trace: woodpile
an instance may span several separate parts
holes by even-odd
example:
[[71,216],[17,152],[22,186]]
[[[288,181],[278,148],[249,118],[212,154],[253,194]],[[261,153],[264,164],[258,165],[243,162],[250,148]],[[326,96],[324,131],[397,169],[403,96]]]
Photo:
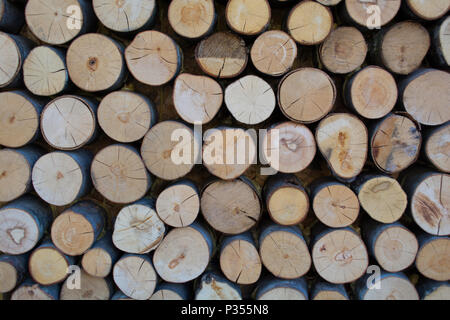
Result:
[[373,1],[345,0],[216,0],[92,0],[0,0],[0,299],[17,300],[330,300],[427,299],[450,300],[450,45],[450,1],[383,0]]

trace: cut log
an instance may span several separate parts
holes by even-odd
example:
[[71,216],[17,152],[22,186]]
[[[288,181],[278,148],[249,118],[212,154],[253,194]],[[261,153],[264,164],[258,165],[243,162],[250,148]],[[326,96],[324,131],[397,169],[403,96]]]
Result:
[[447,123],[438,127],[435,127],[424,134],[425,141],[423,150],[428,160],[439,170],[448,173],[450,172],[450,163],[448,160],[450,157],[450,123]]
[[175,0],[170,2],[167,15],[168,21],[173,30],[179,35],[188,39],[199,39],[209,34],[213,31],[217,18],[215,11],[214,0]]
[[0,145],[7,147],[16,148],[21,147],[36,140],[39,134],[39,118],[45,103],[44,101],[37,99],[24,91],[8,91],[0,93]]
[[[401,6],[401,0],[382,0],[372,1],[350,0],[343,0],[346,2],[341,6],[342,10],[342,15],[350,22],[355,23],[360,26],[371,29],[376,28],[380,28],[389,23],[397,14]],[[374,12],[378,14],[379,12],[379,22],[374,16]],[[369,8],[374,5],[378,6],[376,10],[370,9]]]
[[399,100],[407,112],[417,121],[422,124],[431,126],[440,125],[450,120],[450,108],[448,108],[448,102],[450,98],[450,74],[441,70],[431,69],[422,69],[414,73],[399,83]]
[[398,96],[398,91],[396,82],[393,76],[388,72],[382,68],[372,65],[364,68],[352,76],[344,85],[344,98],[347,106],[351,108],[363,117],[370,119],[376,119],[381,118],[388,114],[395,106]]
[[241,290],[239,286],[223,277],[217,272],[205,272],[199,280],[198,287],[195,293],[195,300],[243,300]]
[[419,125],[406,113],[398,113],[396,114],[390,114],[375,123],[370,129],[370,147],[371,157],[378,169],[389,174],[393,174],[401,171],[412,165],[416,161],[419,156],[422,142],[422,138]]
[[302,1],[292,8],[286,22],[286,28],[295,41],[302,45],[315,45],[324,41],[331,31],[333,26],[333,16],[330,9],[328,7],[324,6],[317,2],[308,0]]
[[418,283],[416,287],[420,296],[421,300],[450,300],[450,284],[447,282],[440,282],[428,279],[421,278]]
[[11,300],[59,300],[60,289],[60,285],[56,284],[48,286],[42,286],[35,282],[31,279],[28,279],[14,291],[11,297]]
[[95,156],[91,168],[91,175],[93,183],[97,191],[110,201],[116,203],[130,203],[136,201],[144,196],[150,188],[151,183],[151,179],[137,150],[132,146],[121,144],[115,144],[106,147],[98,152]]
[[200,154],[200,148],[201,142],[198,140],[202,138],[195,136],[193,130],[189,127],[181,122],[169,120],[160,122],[155,125],[148,131],[143,140],[141,147],[141,154],[146,167],[153,174],[159,178],[166,180],[174,180],[183,176],[189,173],[197,162]]
[[322,282],[316,282],[313,286],[311,293],[311,300],[349,300],[349,298],[344,285],[340,284],[333,284],[321,281]]
[[71,288],[69,283],[74,280],[68,278],[62,286],[60,294],[60,300],[109,300],[113,292],[113,288],[112,284],[109,279],[106,279],[92,276],[88,274],[82,270],[80,274],[79,282],[80,286],[79,288]]
[[415,263],[416,268],[423,276],[436,281],[450,281],[450,263],[448,258],[450,255],[450,237],[441,237],[433,236],[423,233],[418,235],[419,247]]
[[315,135],[318,147],[321,153],[326,160],[333,174],[339,179],[346,180],[354,180],[356,176],[360,173],[363,168],[367,158],[368,144],[368,131],[364,123],[355,116],[348,113],[335,113],[324,118],[317,127]]
[[166,224],[173,227],[184,227],[193,223],[197,218],[200,208],[200,198],[198,189],[192,181],[188,180],[181,180],[171,185],[162,191],[158,196],[156,203],[156,210],[159,217]]
[[11,2],[6,0],[0,0],[0,29],[8,32],[15,33],[19,33],[21,29],[25,22],[24,15],[21,9]]
[[112,30],[117,32],[124,33],[134,32],[138,30],[149,29],[154,22],[157,11],[157,4],[155,0],[126,1],[106,0],[93,0],[92,4],[95,14],[103,25]]
[[448,68],[450,65],[450,16],[445,17],[432,29],[432,39],[431,55],[435,62],[437,66],[444,68]]
[[440,18],[445,15],[449,11],[450,7],[450,0],[433,0],[429,1],[411,0],[406,0],[405,2],[408,8],[413,14],[421,19],[428,20],[435,20]]
[[28,146],[17,149],[11,149],[7,148],[0,150],[0,202],[8,202],[16,199],[28,192],[31,188],[32,169],[38,158],[44,154],[43,150],[34,146]]
[[324,72],[319,69],[313,68],[300,68],[292,71],[283,77],[279,83],[278,90],[278,102],[281,110],[285,116],[294,121],[304,123],[310,123],[318,121],[330,112],[334,105],[336,98],[336,88],[332,79]]
[[153,260],[158,275],[167,282],[176,283],[186,283],[200,276],[206,269],[212,256],[213,248],[213,243],[210,232],[198,223],[196,222],[187,227],[172,229],[165,237],[154,253]]
[[54,148],[62,150],[71,150],[78,149],[94,140],[96,132],[97,123],[96,119],[97,103],[84,97],[71,95],[65,95],[56,98],[46,105],[42,112],[41,117],[40,124],[42,135],[46,142]]
[[208,130],[204,135],[204,139],[202,156],[203,164],[210,173],[224,180],[234,179],[245,173],[249,169],[252,164],[256,164],[257,152],[257,140],[255,131],[245,130],[241,128],[221,127]]
[[251,1],[239,0],[229,0],[226,5],[225,16],[228,27],[235,32],[247,36],[251,36],[256,35],[266,30],[269,25],[271,17],[271,8],[269,2],[266,0],[255,0]]
[[223,239],[220,254],[220,268],[227,279],[238,284],[243,285],[252,284],[258,281],[261,273],[261,261],[254,241],[250,232],[248,232],[238,235],[230,236]]
[[217,180],[212,182],[205,187],[201,196],[201,211],[206,221],[217,231],[227,234],[238,234],[247,231],[257,223],[261,215],[261,206],[259,197],[259,193],[253,183],[241,176],[239,179],[228,181]]
[[36,162],[32,172],[32,181],[34,189],[40,197],[48,203],[58,206],[67,205],[80,198],[86,195],[91,191],[92,187],[89,171],[93,157],[90,151],[84,149],[66,152],[57,151],[45,154]]
[[360,206],[358,198],[350,188],[343,184],[331,178],[315,180],[310,186],[312,207],[317,218],[324,224],[329,227],[336,228],[346,227],[349,226],[355,222],[359,214]]
[[[181,69],[182,59],[182,51],[176,42],[164,33],[154,30],[149,30],[138,34],[125,50],[125,57],[128,68],[136,80],[145,84],[153,86],[160,86],[174,79]],[[152,73],[147,71],[152,69]]]
[[217,32],[198,43],[195,52],[195,58],[201,70],[212,77],[223,78],[232,78],[237,76],[243,72],[247,64],[248,58],[248,52],[244,41],[238,36],[228,32]]
[[104,209],[91,201],[81,201],[70,207],[55,218],[51,228],[51,235],[52,241],[56,247],[64,253],[71,256],[76,256],[84,254],[94,243],[98,238],[105,226],[105,219],[106,213]]
[[324,228],[321,224],[312,231],[312,259],[316,271],[322,278],[331,283],[340,284],[352,282],[359,278],[365,273],[368,266],[368,255],[366,247],[359,235],[352,229],[348,227],[337,229]]
[[289,280],[280,279],[272,277],[269,277],[260,283],[255,293],[255,298],[258,300],[308,300],[308,291],[307,284],[304,278],[301,278]]
[[301,181],[294,174],[278,174],[268,178],[265,183],[263,193],[266,207],[271,219],[276,223],[282,225],[296,225],[302,222],[306,217],[309,210],[309,200],[308,195],[303,186]]
[[209,77],[201,75],[194,75],[187,73],[182,73],[175,80],[173,92],[173,102],[176,111],[181,118],[187,122],[194,124],[205,124],[211,121],[217,114],[223,102],[223,92],[221,86],[213,79]]
[[110,273],[114,264],[116,263],[120,255],[120,251],[113,245],[111,232],[107,231],[102,237],[93,244],[91,248],[86,251],[82,257],[81,264],[85,272],[90,275],[94,277],[98,277],[102,278],[107,277]]
[[94,33],[89,33],[76,38],[70,45],[67,51],[67,66],[70,78],[75,85],[81,89],[88,92],[94,92],[110,90],[115,90],[121,87],[125,79],[127,69],[124,62],[123,55],[123,46],[111,38],[102,34]]
[[179,284],[163,282],[158,284],[153,295],[149,300],[190,300],[191,296],[190,288],[183,284]]
[[397,181],[391,177],[379,174],[363,174],[354,182],[352,186],[358,196],[359,201],[362,207],[369,216],[376,221],[383,223],[393,223],[401,218],[407,206],[407,196],[405,192]]
[[267,75],[274,76],[281,76],[291,69],[297,56],[297,46],[294,40],[285,32],[278,30],[271,30],[263,33],[255,40],[251,48],[250,55],[253,64],[257,70]]
[[340,3],[342,1],[340,0],[315,0],[318,2],[324,5],[329,6],[334,6]]
[[159,218],[155,210],[154,200],[150,198],[145,198],[122,208],[116,217],[112,239],[115,246],[122,251],[130,253],[143,254],[147,253],[155,249],[160,243],[164,237],[165,229],[164,223]]
[[295,123],[290,121],[277,124],[270,127],[262,140],[262,155],[265,161],[275,170],[286,173],[294,173],[299,172],[307,168],[314,158],[316,153],[316,145],[313,134],[305,125]]
[[146,255],[126,254],[114,265],[113,274],[114,281],[120,290],[129,297],[138,300],[148,300],[153,294],[158,278],[150,258]]
[[40,40],[49,44],[55,45],[59,45],[67,43],[79,36],[94,28],[96,23],[91,1],[85,0],[31,0],[27,2],[25,9],[25,18],[30,31]]
[[232,83],[225,88],[225,103],[232,116],[238,121],[242,123],[252,125],[260,123],[268,119],[274,110],[276,105],[275,95],[270,85],[262,79],[253,75],[247,75]]
[[366,42],[361,32],[356,27],[339,27],[331,32],[330,34],[321,45],[319,49],[320,60],[327,70],[336,74],[344,74],[349,73],[359,68],[364,62],[368,50]]
[[274,276],[284,279],[296,279],[306,274],[309,270],[311,266],[311,257],[305,240],[299,228],[295,226],[282,226],[274,224],[270,224],[262,227],[259,237],[259,251],[262,263]]
[[9,255],[0,255],[0,293],[4,293],[12,291],[18,285],[22,282],[27,274],[28,270],[28,264],[27,266],[28,258],[28,254],[15,256]]

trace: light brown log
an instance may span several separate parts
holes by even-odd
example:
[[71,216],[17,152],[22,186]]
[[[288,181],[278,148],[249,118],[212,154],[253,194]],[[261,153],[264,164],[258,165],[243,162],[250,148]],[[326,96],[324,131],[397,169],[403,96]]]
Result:
[[436,25],[432,31],[432,41],[431,56],[434,61],[433,62],[437,65],[444,68],[448,67],[450,64],[450,16],[447,17],[440,20]]
[[414,0],[405,0],[406,4],[411,11],[417,16],[422,19],[427,20],[434,20],[438,19],[446,14],[450,8],[450,0],[430,0],[426,1]]
[[389,273],[382,270],[380,277],[378,281],[379,288],[376,287],[371,289],[367,284],[369,280],[367,275],[360,279],[360,280],[356,285],[356,295],[359,300],[419,300],[419,295],[414,285],[404,273]]
[[103,278],[108,276],[111,273],[113,265],[115,264],[122,253],[113,245],[112,238],[112,234],[110,231],[106,231],[104,235],[100,239],[96,241],[92,247],[83,254],[81,261],[81,265],[84,271],[91,276]]
[[14,291],[11,296],[11,300],[58,300],[60,292],[60,285],[57,284],[49,286],[43,286],[38,284],[30,279],[28,279]]
[[255,0],[251,1],[241,0],[229,0],[226,5],[225,16],[228,27],[233,31],[248,36],[255,35],[264,31],[269,25],[271,17],[271,8],[267,0]]
[[242,295],[240,287],[223,277],[217,272],[213,271],[205,272],[199,280],[198,285],[195,294],[195,300],[242,300]]
[[356,23],[361,26],[368,28],[369,26],[368,21],[372,21],[371,18],[373,15],[373,11],[368,10],[369,7],[373,5],[377,5],[379,9],[380,15],[380,23],[379,27],[382,27],[390,22],[397,14],[400,8],[401,4],[401,0],[378,0],[375,2],[371,1],[351,0],[344,0],[345,2],[343,6],[345,13],[351,21]]
[[420,247],[416,257],[415,266],[420,273],[427,278],[437,281],[446,281],[450,280],[450,264],[449,260],[450,250],[450,239],[447,237],[438,237],[421,234],[419,238]]
[[60,294],[60,300],[109,300],[112,294],[112,288],[106,279],[98,277],[94,277],[88,274],[83,270],[81,270],[80,275],[80,288],[70,288],[68,283],[74,280],[68,278],[62,286]]
[[424,151],[429,161],[437,168],[441,171],[448,173],[450,172],[450,161],[447,160],[450,158],[450,122],[438,127],[426,134],[426,139],[424,145]]

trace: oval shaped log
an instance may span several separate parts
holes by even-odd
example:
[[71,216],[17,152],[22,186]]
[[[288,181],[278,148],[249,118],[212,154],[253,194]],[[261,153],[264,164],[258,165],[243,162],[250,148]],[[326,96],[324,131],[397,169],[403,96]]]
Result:
[[406,0],[405,2],[408,8],[413,14],[421,19],[428,20],[433,20],[438,19],[446,14],[450,8],[450,0],[440,0],[428,1],[424,2],[419,0]]
[[425,278],[421,278],[418,283],[416,287],[419,294],[421,300],[450,300],[450,284],[444,281],[440,282]]
[[191,293],[188,286],[181,284],[170,283],[166,282],[163,282],[158,284],[152,296],[149,300],[187,300],[191,299]]
[[308,291],[307,284],[304,278],[291,279],[291,280],[280,279],[273,277],[268,277],[262,281],[258,286],[255,292],[255,296],[256,300],[308,300]]
[[229,0],[226,5],[225,16],[228,27],[233,31],[246,36],[250,36],[258,34],[266,30],[269,25],[271,17],[271,8],[269,2],[266,0],[255,0],[251,1],[239,0]]
[[110,273],[114,264],[116,263],[120,255],[120,251],[115,247],[112,241],[112,233],[108,230],[104,235],[91,246],[83,255],[81,262],[84,271],[88,274],[94,277],[98,277],[102,278],[107,277]]
[[314,283],[311,292],[311,300],[349,300],[349,298],[344,285],[340,284],[333,284],[322,281]]
[[109,300],[112,295],[113,291],[113,287],[111,281],[107,279],[92,276],[81,270],[79,277],[79,281],[80,287],[73,288],[68,284],[72,281],[69,277],[61,287],[60,300]]
[[23,11],[15,4],[6,0],[0,0],[0,29],[8,32],[15,33],[19,33],[25,21]]
[[278,88],[278,101],[280,108],[284,115],[293,121],[304,123],[312,123],[320,120],[332,110],[336,99],[336,88],[332,79],[326,73],[319,69],[306,67],[308,68],[300,68],[292,71],[283,77],[279,83]]
[[11,295],[11,300],[59,300],[60,289],[60,285],[56,284],[48,286],[44,286],[40,285],[29,278],[22,283]]
[[377,8],[375,12],[379,12],[379,24],[373,18],[374,10],[367,9],[375,3],[369,2],[357,0],[343,0],[345,1],[341,7],[341,15],[348,21],[369,29],[378,28],[382,27],[390,22],[397,14],[401,6],[401,0],[377,0],[376,2]]
[[42,238],[49,227],[53,219],[53,215],[49,206],[35,196],[26,195],[7,204],[0,209],[0,251],[6,254],[19,255],[30,251]]
[[311,266],[311,257],[306,243],[300,230],[297,226],[282,226],[275,224],[269,224],[261,228],[259,239],[259,251],[262,263],[274,276],[284,279],[296,279],[306,274],[309,270]]
[[450,16],[447,16],[439,21],[436,25],[431,32],[432,36],[431,39],[432,43],[431,52],[431,56],[436,64],[441,67],[446,68],[450,65]]
[[34,189],[39,196],[48,203],[58,206],[67,205],[80,198],[88,194],[92,188],[89,172],[93,157],[90,151],[83,149],[79,150],[66,152],[57,151],[45,154],[36,162],[32,172],[32,180]]
[[417,235],[419,243],[419,248],[415,263],[416,268],[423,276],[436,281],[446,281],[450,280],[450,262],[448,258],[450,255],[450,237],[439,237],[423,233]]
[[27,274],[28,270],[28,264],[27,266],[28,259],[28,254],[20,255],[14,255],[16,256],[2,254],[0,257],[0,293],[6,293],[11,291],[24,280]]
[[423,149],[427,159],[439,170],[448,173],[450,172],[450,163],[448,160],[450,157],[450,123],[448,122],[438,127],[434,127],[423,135],[425,140]]
[[152,181],[138,152],[134,147],[122,144],[114,144],[106,147],[99,151],[95,156],[92,162],[91,171],[91,175],[92,181],[97,191],[107,199],[115,203],[130,203],[136,201],[144,196],[150,188]]
[[195,300],[243,300],[242,295],[240,287],[232,282],[223,277],[217,272],[205,272],[199,280],[198,288],[195,293]]

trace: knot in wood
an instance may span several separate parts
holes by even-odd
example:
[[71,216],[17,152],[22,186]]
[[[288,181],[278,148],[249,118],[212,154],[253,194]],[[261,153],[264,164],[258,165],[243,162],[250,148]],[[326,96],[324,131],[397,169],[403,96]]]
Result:
[[117,115],[118,120],[123,123],[128,123],[130,119],[130,113],[128,112],[122,112]]
[[352,255],[350,250],[343,249],[343,250],[338,252],[335,256],[335,261],[341,264],[342,265],[344,265],[352,262]]
[[98,58],[94,57],[90,57],[88,60],[87,65],[88,69],[93,72],[97,70],[98,66]]
[[174,269],[180,262],[180,261],[184,259],[185,257],[184,253],[181,253],[179,256],[171,261],[168,266],[170,269]]

